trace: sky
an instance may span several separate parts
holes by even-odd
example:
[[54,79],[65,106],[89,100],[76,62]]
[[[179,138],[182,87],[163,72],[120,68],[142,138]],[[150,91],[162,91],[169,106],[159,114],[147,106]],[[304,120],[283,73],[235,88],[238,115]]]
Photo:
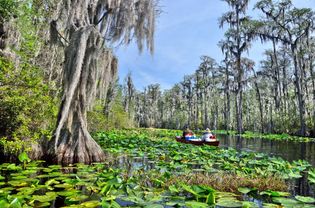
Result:
[[[159,83],[162,89],[169,89],[175,84],[183,80],[184,75],[193,74],[200,64],[200,58],[203,54],[209,56],[220,62],[223,58],[220,48],[217,46],[218,42],[224,38],[224,33],[228,26],[219,29],[218,20],[223,14],[229,10],[228,4],[221,0],[160,0],[160,4],[162,12],[157,19],[155,37],[155,48],[153,56],[148,50],[144,50],[141,54],[134,43],[127,46],[122,46],[114,50],[118,57],[119,63],[118,75],[121,83],[128,73],[131,72],[133,80],[137,90],[143,90],[147,85]],[[270,43],[261,44],[259,41],[253,43],[251,48],[245,56],[255,61],[257,67],[262,59],[264,50],[271,47]],[[297,7],[306,7],[315,8],[315,0],[293,0],[293,4]],[[255,18],[259,18],[261,14],[258,10],[251,11],[256,1],[257,0],[251,0],[248,10],[248,14]]]

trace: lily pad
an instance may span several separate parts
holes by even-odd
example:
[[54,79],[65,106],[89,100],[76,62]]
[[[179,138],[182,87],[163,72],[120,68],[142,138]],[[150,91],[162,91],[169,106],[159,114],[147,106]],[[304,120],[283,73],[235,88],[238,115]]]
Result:
[[194,201],[188,201],[185,203],[187,207],[194,208],[208,208],[209,206],[208,204],[200,202]]
[[290,196],[291,194],[287,192],[273,191],[268,190],[266,191],[260,192],[260,195],[266,195],[274,197],[279,197]]
[[164,208],[164,206],[160,204],[149,204],[151,205],[147,205],[143,208]]
[[72,202],[77,202],[82,201],[90,197],[86,196],[87,195],[70,195],[72,196],[68,196],[67,199]]
[[94,208],[100,206],[101,203],[99,201],[93,200],[95,201],[89,201],[79,204],[82,206],[88,208]]
[[12,185],[10,186],[19,187],[23,187],[28,185],[28,183],[24,181],[20,180],[15,180],[13,181],[8,181],[8,184]]
[[33,195],[32,198],[34,201],[44,202],[48,202],[52,201],[56,199],[57,195],[55,192],[48,192],[44,195]]
[[219,200],[218,203],[215,204],[218,206],[230,208],[236,208],[241,207],[243,206],[242,202],[241,202],[237,200],[231,200],[226,199],[222,200]]
[[240,187],[239,186],[238,191],[244,194],[247,194],[253,190],[250,188],[244,187]]
[[286,205],[291,206],[300,204],[300,202],[290,198],[278,197],[274,197],[272,198],[273,202],[278,203],[280,203],[282,205]]
[[307,197],[296,195],[298,196],[295,196],[296,199],[304,203],[315,203],[315,198],[311,197]]

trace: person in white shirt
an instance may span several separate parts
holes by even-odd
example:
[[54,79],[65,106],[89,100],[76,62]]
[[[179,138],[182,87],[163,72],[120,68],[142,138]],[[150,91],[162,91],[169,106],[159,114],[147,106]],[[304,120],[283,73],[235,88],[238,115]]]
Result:
[[215,138],[213,138],[213,135],[209,128],[207,128],[203,134],[202,139],[204,141],[208,142],[215,141]]

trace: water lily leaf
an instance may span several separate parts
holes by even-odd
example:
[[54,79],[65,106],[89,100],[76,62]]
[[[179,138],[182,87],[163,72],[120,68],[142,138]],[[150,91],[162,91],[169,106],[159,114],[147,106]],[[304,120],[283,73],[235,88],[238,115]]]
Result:
[[34,195],[32,196],[32,200],[42,202],[48,202],[52,201],[56,199],[57,195],[55,192],[46,192],[46,194],[44,195]]
[[181,207],[185,205],[185,203],[184,202],[174,201],[168,201],[170,202],[166,202],[167,207],[168,206],[175,207]]
[[296,195],[298,196],[295,196],[296,199],[302,202],[307,203],[315,203],[315,198],[311,197],[307,197]]
[[41,174],[43,175],[38,175],[35,177],[40,179],[43,178],[47,178],[51,177],[51,176],[47,174],[48,175],[45,174]]
[[80,204],[81,206],[89,208],[92,208],[100,206],[102,204],[98,201],[94,200],[95,201],[88,201]]
[[0,180],[4,180],[6,178],[0,175]]
[[143,199],[136,196],[126,196],[128,197],[123,197],[121,198],[122,200],[131,202],[136,203],[141,203],[139,204],[144,203],[144,200]]
[[274,197],[279,197],[290,196],[291,194],[287,192],[273,191],[268,190],[266,191],[260,192],[260,195],[266,195]]
[[173,160],[177,161],[181,161],[182,159],[183,158],[179,155],[175,155],[173,158]]
[[240,193],[247,194],[253,190],[251,188],[243,187],[239,187],[238,190]]
[[46,207],[50,205],[50,202],[38,202],[40,203],[36,203],[36,207]]
[[300,202],[293,199],[281,197],[274,197],[272,198],[273,202],[278,203],[280,203],[282,205],[287,205],[291,206],[299,204]]
[[15,180],[17,181],[8,181],[8,185],[9,184],[12,186],[17,187],[21,187],[26,186],[29,184],[27,182],[19,180]]
[[163,197],[160,195],[152,192],[151,194],[146,193],[145,198],[146,201],[155,202],[159,202],[163,200]]
[[49,186],[53,184],[60,184],[60,182],[54,179],[51,179],[45,182],[46,187],[47,186]]
[[231,197],[236,197],[237,195],[233,193],[227,192],[216,192],[216,197],[221,198],[226,197],[224,198]]
[[256,203],[252,202],[245,201],[243,202],[242,203],[242,208],[258,208],[259,207]]
[[19,195],[31,196],[37,189],[32,187],[23,187],[16,190],[19,191],[18,194]]
[[267,203],[263,203],[263,208],[280,208],[280,206],[275,204]]
[[181,184],[182,188],[186,191],[194,195],[198,195],[198,193],[189,186],[185,184]]
[[16,164],[9,164],[6,168],[8,169],[6,170],[10,170],[14,171],[18,170],[22,170],[23,169],[19,166],[14,165]]
[[37,169],[29,169],[22,171],[21,174],[25,175],[29,175],[36,174],[37,173]]
[[11,179],[16,180],[25,179],[29,177],[23,175],[19,175],[19,176],[12,177]]
[[208,208],[209,206],[208,204],[200,202],[194,201],[188,201],[185,203],[187,207],[196,208]]
[[235,199],[234,200],[228,199],[223,199],[223,198],[219,200],[218,203],[215,204],[218,206],[230,208],[234,208],[241,207],[243,206],[242,202],[239,201]]
[[164,206],[160,204],[148,204],[150,205],[146,205],[145,208],[164,208]]
[[63,188],[68,189],[73,188],[73,185],[67,184],[68,183],[65,183],[61,184],[57,184],[53,187],[59,188]]
[[84,195],[70,195],[72,196],[67,196],[69,197],[65,198],[72,202],[81,201],[86,200],[84,199],[90,198],[88,196]]

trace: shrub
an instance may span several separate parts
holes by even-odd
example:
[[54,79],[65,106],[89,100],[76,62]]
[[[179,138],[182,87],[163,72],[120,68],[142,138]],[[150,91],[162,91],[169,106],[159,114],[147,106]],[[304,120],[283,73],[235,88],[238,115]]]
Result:
[[15,152],[15,153],[22,149],[26,149],[30,147],[30,143],[35,141],[44,135],[49,134],[52,128],[53,121],[56,115],[57,109],[54,100],[49,94],[49,86],[43,82],[43,77],[39,69],[27,63],[22,63],[16,67],[8,58],[0,57],[0,139],[0,143],[6,151]]

